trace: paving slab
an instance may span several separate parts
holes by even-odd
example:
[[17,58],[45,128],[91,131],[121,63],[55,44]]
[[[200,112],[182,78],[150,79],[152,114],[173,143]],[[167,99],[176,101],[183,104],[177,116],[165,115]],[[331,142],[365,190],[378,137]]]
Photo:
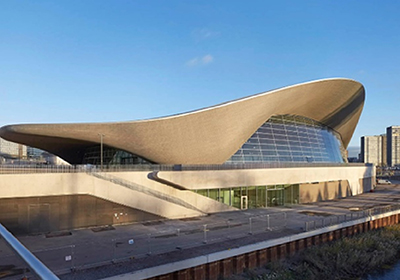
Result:
[[[100,279],[172,262],[221,251],[280,237],[305,232],[305,222],[314,221],[324,223],[340,219],[343,215],[355,213],[354,209],[365,210],[386,205],[399,205],[400,197],[400,182],[395,180],[393,185],[379,185],[373,192],[336,200],[299,205],[290,205],[286,207],[262,208],[219,213],[196,218],[173,220],[164,220],[114,226],[108,228],[80,229],[56,233],[22,236],[16,237],[62,279]],[[14,269],[24,268],[22,264],[5,245],[4,241],[0,240],[0,265],[14,265]],[[4,279],[20,279],[22,275],[5,277]]]

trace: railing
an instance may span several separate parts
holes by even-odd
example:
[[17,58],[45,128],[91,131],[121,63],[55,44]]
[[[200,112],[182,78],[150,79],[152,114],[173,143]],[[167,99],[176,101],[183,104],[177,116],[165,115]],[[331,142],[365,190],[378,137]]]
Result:
[[[198,223],[195,217],[189,225],[183,221],[180,226],[170,226],[166,229],[157,231],[153,231],[151,225],[163,224],[163,221],[156,221],[144,223],[145,226],[149,226],[148,232],[127,232],[122,236],[105,240],[104,237],[98,239],[94,238],[88,242],[62,245],[44,250],[34,250],[32,253],[44,262],[51,270],[57,274],[62,274],[77,270],[81,270],[92,267],[146,257],[150,255],[155,255],[223,242],[227,242],[232,241],[226,246],[236,247],[245,236],[251,238],[256,234],[284,230],[287,224],[287,212],[276,212],[269,215],[256,215],[234,219],[229,219],[222,221],[204,224],[199,218]],[[18,259],[15,254],[11,251],[4,250],[0,241],[0,264],[13,264],[17,263],[16,268],[24,268],[24,263],[18,263]],[[5,279],[21,279],[20,275],[15,278],[8,277]],[[110,227],[104,227],[104,231],[110,229]]]
[[11,249],[17,256],[23,260],[23,261],[39,279],[54,280],[60,279],[50,270],[36,257],[17,240],[4,226],[0,224],[0,235]]
[[391,205],[376,207],[371,209],[356,211],[348,213],[341,215],[337,215],[319,218],[310,220],[305,222],[304,227],[304,231],[309,231],[340,224],[345,222],[354,221],[363,218],[370,217],[381,214],[395,211],[400,209],[400,204],[395,204]]
[[[189,224],[184,223],[167,225],[162,221],[152,221],[142,224],[147,230],[119,232],[118,237],[108,239],[94,236],[89,242],[70,244],[61,244],[57,247],[49,248],[45,250],[34,250],[33,254],[43,261],[54,273],[61,274],[76,270],[81,270],[91,267],[101,266],[107,264],[143,258],[151,255],[155,255],[214,244],[223,243],[220,247],[227,249],[251,243],[252,238],[256,238],[260,234],[264,234],[262,240],[270,238],[309,231],[344,223],[395,211],[400,210],[400,205],[389,205],[366,210],[355,211],[350,213],[319,218],[315,216],[302,215],[300,218],[295,212],[278,210],[267,215],[256,215],[244,216],[223,220],[213,223],[205,223],[200,219],[193,218]],[[24,268],[24,264],[18,262],[14,253],[3,249],[0,240],[0,264],[18,263],[18,267]],[[159,224],[163,230],[155,230]],[[104,230],[115,229],[111,227],[104,227]],[[6,277],[8,279],[21,279],[19,278]]]
[[90,165],[16,165],[0,165],[0,174],[18,174],[41,173],[70,173],[94,171],[110,172],[143,171],[185,171],[228,170],[256,169],[277,168],[290,168],[307,167],[311,168],[320,167],[346,167],[373,166],[369,164],[357,163],[224,163],[226,164],[214,165],[165,165],[149,164],[127,165],[117,165],[103,166],[102,170],[100,166]]

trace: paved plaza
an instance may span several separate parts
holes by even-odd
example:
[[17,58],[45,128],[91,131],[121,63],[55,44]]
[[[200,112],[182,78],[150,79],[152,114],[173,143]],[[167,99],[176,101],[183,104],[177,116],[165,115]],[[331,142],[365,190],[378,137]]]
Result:
[[[203,255],[226,250],[266,240],[308,231],[310,226],[324,226],[360,217],[366,214],[368,209],[384,209],[390,205],[399,204],[400,198],[400,181],[394,181],[392,185],[380,185],[372,192],[348,198],[309,204],[228,212],[213,214],[201,217],[177,220],[163,220],[125,225],[94,228],[25,236],[16,236],[20,241],[62,279],[99,279]],[[0,279],[21,279],[25,266],[0,239]],[[35,277],[27,272],[31,280]]]

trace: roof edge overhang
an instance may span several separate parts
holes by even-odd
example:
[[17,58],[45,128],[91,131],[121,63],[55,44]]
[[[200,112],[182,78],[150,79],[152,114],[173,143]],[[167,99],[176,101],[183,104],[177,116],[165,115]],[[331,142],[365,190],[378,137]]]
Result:
[[219,164],[224,162],[241,147],[244,142],[266,121],[273,115],[286,114],[301,115],[315,120],[336,130],[341,136],[345,147],[348,145],[360,117],[365,99],[365,90],[362,84],[354,80],[342,78],[330,78],[290,86],[268,91],[197,110],[169,116],[145,120],[106,123],[48,124],[29,124],[5,126],[0,129],[0,137],[12,141],[39,148],[60,156],[70,162],[75,163],[80,156],[69,157],[68,154],[79,154],[90,145],[100,142],[100,134],[104,135],[104,144],[113,147],[124,150],[158,163],[175,164]]

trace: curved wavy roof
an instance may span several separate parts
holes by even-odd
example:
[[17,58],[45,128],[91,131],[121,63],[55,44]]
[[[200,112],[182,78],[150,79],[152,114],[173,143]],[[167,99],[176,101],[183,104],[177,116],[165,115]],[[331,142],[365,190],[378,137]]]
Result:
[[161,164],[221,164],[230,158],[251,136],[259,127],[273,115],[282,115],[287,114],[304,116],[320,122],[336,130],[341,135],[345,148],[348,145],[361,114],[365,98],[365,91],[363,85],[356,81],[340,78],[314,81],[282,88],[258,94],[206,108],[186,113],[165,117],[147,120],[108,123],[44,124],[9,125],[0,128],[0,136],[5,139],[45,150],[57,155],[71,163],[81,163],[85,149],[100,142],[99,133],[104,135],[103,144],[123,150]]

